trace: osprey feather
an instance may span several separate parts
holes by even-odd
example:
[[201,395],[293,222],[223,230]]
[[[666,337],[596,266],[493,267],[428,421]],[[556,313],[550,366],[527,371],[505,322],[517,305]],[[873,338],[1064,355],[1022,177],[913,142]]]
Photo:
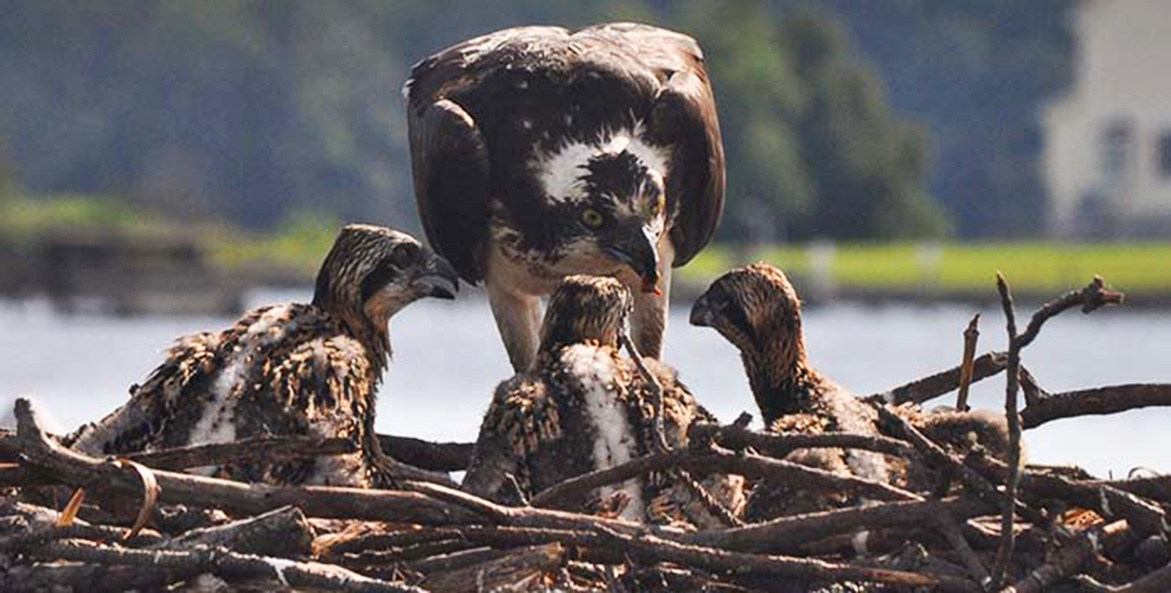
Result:
[[249,312],[231,328],[217,333],[205,332],[181,338],[141,386],[133,387],[131,400],[96,424],[82,427],[70,446],[91,454],[111,454],[222,442],[269,435],[350,439],[356,452],[297,461],[269,461],[203,468],[209,474],[255,482],[365,486],[384,485],[397,478],[422,478],[425,473],[385,457],[374,434],[375,393],[390,356],[388,321],[401,308],[422,297],[454,298],[458,279],[450,264],[404,233],[369,225],[348,225],[341,231],[320,270],[312,303],[272,305]]
[[725,181],[725,164],[713,95],[698,43],[683,34],[636,24],[605,24],[573,32],[559,27],[523,27],[504,30],[460,43],[416,64],[405,87],[417,204],[428,239],[469,284],[484,281],[496,322],[515,370],[525,370],[535,358],[541,317],[539,297],[549,295],[561,279],[572,274],[611,275],[637,290],[632,319],[635,341],[644,355],[659,357],[664,329],[671,268],[688,262],[710,240],[722,212]]
[[[647,386],[632,361],[621,354],[618,341],[632,303],[629,291],[613,278],[570,276],[551,295],[542,326],[541,343],[534,366],[499,385],[483,422],[462,489],[512,505],[570,478],[599,469],[610,468],[654,451],[654,410]],[[575,500],[563,501],[564,507],[616,512],[628,520],[716,527],[720,521],[690,489],[666,473],[600,488]],[[688,447],[688,428],[695,421],[715,422],[715,418],[702,407],[670,367],[652,359],[646,361],[662,387],[664,435],[670,448]],[[732,509],[741,508],[743,481],[737,477],[712,474],[703,484],[720,503]]]

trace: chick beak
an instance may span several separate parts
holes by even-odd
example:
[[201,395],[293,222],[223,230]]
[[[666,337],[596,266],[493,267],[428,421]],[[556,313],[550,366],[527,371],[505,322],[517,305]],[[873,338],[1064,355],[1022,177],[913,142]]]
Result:
[[713,327],[716,321],[717,316],[714,308],[710,302],[711,298],[706,291],[694,303],[691,309],[689,317],[689,323],[694,326],[701,327]]
[[417,274],[412,282],[424,295],[449,300],[453,299],[458,292],[459,280],[458,274],[451,264],[444,258],[432,252],[428,251],[425,256],[426,260],[424,264],[418,268]]
[[613,245],[604,247],[603,251],[610,257],[634,271],[642,281],[641,292],[662,295],[662,291],[658,285],[660,279],[658,267],[659,257],[655,246],[657,241],[652,232],[643,225],[637,229],[633,229]]

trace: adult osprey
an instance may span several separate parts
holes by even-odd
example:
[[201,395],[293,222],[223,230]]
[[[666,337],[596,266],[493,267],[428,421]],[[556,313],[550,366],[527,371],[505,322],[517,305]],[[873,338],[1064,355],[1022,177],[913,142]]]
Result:
[[659,357],[664,332],[671,267],[686,263],[709,242],[723,209],[725,165],[714,100],[699,46],[690,36],[638,24],[604,24],[576,31],[555,27],[523,27],[504,30],[460,43],[416,64],[405,86],[416,198],[425,231],[435,249],[449,259],[467,283],[484,281],[495,319],[515,370],[525,370],[535,358],[541,317],[539,297],[550,294],[562,278],[572,274],[609,275],[637,288],[632,319],[635,341],[645,355]]
[[376,391],[391,354],[387,322],[399,310],[422,297],[454,298],[458,278],[449,264],[404,233],[369,225],[348,225],[342,230],[320,269],[312,304],[275,304],[248,312],[232,327],[216,333],[204,332],[182,338],[144,382],[132,390],[131,400],[96,424],[84,426],[69,444],[80,451],[101,455],[222,442],[269,435],[351,439],[357,452],[300,461],[269,461],[205,468],[206,473],[248,481],[290,484],[387,485],[397,478],[426,478],[426,473],[384,457],[373,432]]

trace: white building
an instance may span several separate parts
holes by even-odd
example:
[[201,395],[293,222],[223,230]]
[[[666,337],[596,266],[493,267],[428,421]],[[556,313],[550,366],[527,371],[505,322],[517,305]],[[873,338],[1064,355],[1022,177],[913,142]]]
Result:
[[1043,116],[1046,140],[1044,166],[1050,194],[1049,229],[1058,236],[1146,236],[1171,234],[1171,69],[1171,0],[1086,0],[1077,8],[1074,29],[1077,42],[1076,67],[1073,88],[1046,108]]

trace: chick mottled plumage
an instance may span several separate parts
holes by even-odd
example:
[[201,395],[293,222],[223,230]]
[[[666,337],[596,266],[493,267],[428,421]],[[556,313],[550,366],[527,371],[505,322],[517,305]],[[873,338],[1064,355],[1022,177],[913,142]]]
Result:
[[[766,426],[772,431],[814,434],[833,432],[878,435],[877,412],[817,370],[808,360],[802,328],[801,302],[784,272],[768,264],[756,264],[732,270],[716,280],[692,307],[691,324],[713,327],[740,350],[750,385]],[[924,468],[911,468],[902,460],[889,460],[880,454],[860,450],[807,449],[791,452],[789,460],[832,471],[919,489],[931,476]],[[928,413],[916,408],[899,412],[935,440],[959,448],[977,441],[995,454],[1006,440],[1003,418],[977,413]],[[836,495],[796,491],[783,484],[767,484],[753,490],[746,518],[756,520],[859,503]]]
[[373,430],[376,391],[391,354],[387,321],[401,308],[423,296],[453,297],[457,279],[449,264],[405,234],[373,225],[349,225],[342,230],[319,272],[313,303],[272,305],[249,312],[232,327],[217,333],[205,332],[181,338],[141,386],[133,387],[131,400],[98,423],[81,428],[71,443],[76,449],[93,454],[115,454],[277,435],[349,439],[358,452],[299,461],[242,463],[201,469],[203,473],[242,480],[283,484],[306,483],[367,486],[383,483],[390,478]]
[[[614,279],[573,275],[553,293],[546,312],[537,359],[532,369],[500,384],[482,424],[473,460],[464,483],[465,490],[511,504],[577,475],[620,464],[653,451],[652,421],[654,414],[647,388],[633,363],[620,352],[619,336],[631,307],[630,292]],[[630,520],[706,524],[713,520],[668,476],[658,475],[598,489],[585,500],[567,501],[574,508],[609,509]],[[669,446],[685,446],[687,427],[695,420],[712,420],[666,365],[647,360],[663,387],[665,433]],[[739,506],[740,489],[735,485],[716,489],[726,505]],[[731,478],[716,481],[720,487]]]

